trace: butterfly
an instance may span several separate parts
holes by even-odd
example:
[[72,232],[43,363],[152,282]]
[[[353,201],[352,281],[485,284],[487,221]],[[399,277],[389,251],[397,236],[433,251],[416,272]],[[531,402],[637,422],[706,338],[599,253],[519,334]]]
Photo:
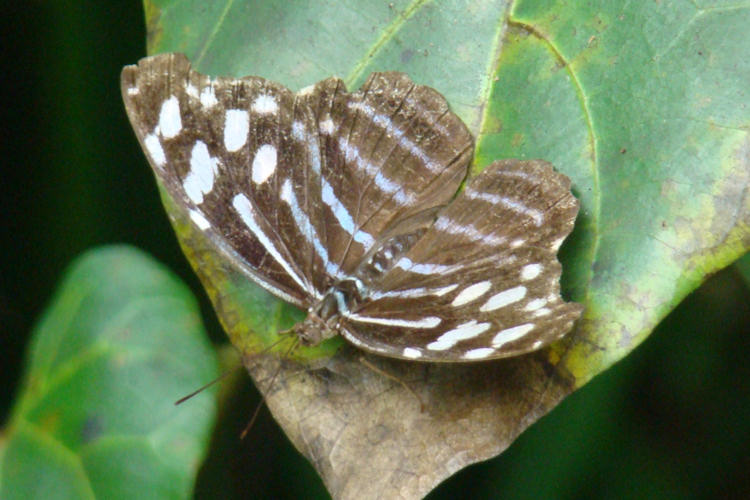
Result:
[[543,161],[502,160],[493,162],[458,191],[468,174],[473,152],[472,134],[435,89],[413,83],[406,74],[395,72],[373,73],[358,91],[349,93],[340,78],[330,78],[296,92],[259,77],[211,78],[194,71],[184,54],[163,54],[146,58],[122,70],[121,87],[127,114],[155,174],[174,202],[227,260],[256,283],[278,297],[307,311],[307,318],[293,328],[299,339],[310,346],[339,334],[359,349],[394,358],[438,362],[463,362],[501,358],[537,350],[567,333],[581,313],[582,305],[564,301],[560,295],[558,249],[573,227],[579,205],[570,190],[570,180]]

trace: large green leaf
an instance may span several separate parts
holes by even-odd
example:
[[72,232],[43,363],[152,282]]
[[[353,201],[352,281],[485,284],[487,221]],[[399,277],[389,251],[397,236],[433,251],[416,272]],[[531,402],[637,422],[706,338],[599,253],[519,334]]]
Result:
[[738,260],[736,265],[739,272],[749,287],[750,287],[750,253],[745,255],[745,256]]
[[578,3],[561,8],[554,2],[520,2],[512,13],[513,29],[497,75],[513,92],[513,102],[493,100],[488,113],[503,124],[513,123],[512,133],[485,129],[478,155],[485,160],[496,156],[541,156],[560,166],[573,178],[585,210],[580,220],[586,231],[576,243],[587,242],[576,257],[587,256],[575,265],[574,296],[584,298],[592,324],[586,325],[586,342],[577,342],[565,363],[579,385],[632,350],[674,306],[712,272],[732,262],[747,250],[750,239],[750,180],[748,130],[750,119],[746,91],[750,70],[750,45],[743,27],[750,21],[750,7],[697,6],[691,2],[634,3],[623,6],[620,2]]
[[107,247],[89,252],[72,265],[53,300],[34,332],[23,387],[4,433],[0,453],[0,499],[59,498],[188,498],[206,447],[215,415],[215,403],[209,390],[176,408],[173,402],[216,376],[216,361],[204,331],[195,301],[185,286],[153,260],[130,247]]
[[[219,2],[166,1],[146,4],[150,52],[184,51],[199,70],[209,74],[260,75],[297,89],[331,75],[340,75],[353,88],[372,70],[400,70],[441,92],[477,136],[474,172],[498,157],[544,158],[573,179],[573,189],[583,205],[575,232],[563,248],[564,290],[587,307],[583,318],[569,337],[537,354],[474,366],[437,366],[367,358],[409,384],[426,402],[425,412],[405,388],[357,363],[358,354],[335,339],[321,349],[298,352],[294,361],[277,362],[271,355],[250,356],[276,339],[274,333],[302,316],[243,279],[188,225],[169,199],[164,199],[186,252],[202,279],[233,342],[247,354],[246,363],[266,395],[269,406],[296,446],[312,461],[335,497],[420,496],[458,468],[501,452],[524,429],[575,389],[631,351],[685,295],[698,286],[706,276],[742,255],[750,245],[750,219],[747,84],[750,80],[749,6],[702,2],[506,2],[494,0],[298,2],[236,0]],[[278,387],[267,387],[279,369]]]

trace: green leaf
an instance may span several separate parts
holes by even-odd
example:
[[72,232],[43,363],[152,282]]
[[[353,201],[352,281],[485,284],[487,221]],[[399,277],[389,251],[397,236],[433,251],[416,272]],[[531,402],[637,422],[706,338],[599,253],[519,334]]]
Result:
[[750,252],[737,261],[736,264],[738,270],[748,287],[750,287]]
[[0,450],[0,498],[184,498],[190,495],[197,470],[205,453],[215,413],[212,391],[205,391],[177,408],[173,402],[216,377],[216,360],[203,329],[195,300],[183,284],[152,259],[130,247],[107,247],[88,252],[72,265],[34,332],[22,389],[6,428]]
[[746,90],[750,72],[750,48],[744,30],[750,20],[750,6],[701,6],[690,3],[644,3],[598,2],[563,6],[555,2],[519,2],[511,12],[508,42],[499,63],[497,85],[514,99],[492,99],[488,114],[505,129],[483,129],[477,155],[482,161],[505,156],[546,158],[572,177],[583,208],[579,226],[566,255],[574,258],[570,280],[574,297],[585,302],[587,311],[582,337],[567,354],[565,364],[580,385],[631,351],[677,303],[711,274],[741,256],[750,247],[750,181],[748,127],[750,120]]
[[[583,319],[566,339],[535,355],[469,367],[431,366],[370,358],[371,362],[406,382],[426,401],[426,415],[407,390],[356,363],[358,354],[336,339],[319,350],[307,350],[280,368],[272,356],[248,357],[245,362],[257,379],[268,381],[274,372],[285,382],[278,391],[261,384],[271,410],[297,447],[311,459],[334,496],[346,499],[370,490],[374,496],[420,496],[460,467],[500,453],[519,433],[570,393],[637,347],[673,307],[708,276],[744,254],[750,246],[750,189],[747,84],[750,79],[749,6],[699,2],[577,2],[469,0],[328,2],[317,0],[302,3],[229,1],[200,5],[178,0],[146,4],[150,52],[184,51],[199,70],[209,74],[260,75],[297,89],[332,75],[342,76],[352,89],[374,70],[399,70],[440,91],[477,136],[474,172],[498,157],[545,158],[570,177],[582,207],[576,229],[562,251],[564,290],[587,307]],[[274,331],[289,326],[302,315],[249,284],[216,256],[165,199],[186,253],[202,279],[233,342],[246,353],[257,352],[275,340]]]

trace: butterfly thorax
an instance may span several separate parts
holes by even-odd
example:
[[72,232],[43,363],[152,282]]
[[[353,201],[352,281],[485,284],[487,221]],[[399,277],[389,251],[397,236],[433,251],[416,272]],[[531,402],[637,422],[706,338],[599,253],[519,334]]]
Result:
[[328,290],[318,302],[309,308],[307,318],[295,327],[294,331],[302,343],[313,346],[339,334],[339,323],[343,313],[348,313],[361,302],[366,294],[362,282],[355,278],[339,281]]

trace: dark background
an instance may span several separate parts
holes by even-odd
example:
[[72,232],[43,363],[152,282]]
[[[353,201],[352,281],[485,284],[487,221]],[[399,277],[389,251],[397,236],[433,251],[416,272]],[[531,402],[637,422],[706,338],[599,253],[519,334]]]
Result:
[[[180,251],[158,199],[155,182],[126,119],[120,99],[118,82],[120,69],[146,54],[142,7],[137,1],[100,1],[86,0],[6,4],[3,17],[3,124],[0,224],[3,251],[0,266],[0,416],[5,422],[18,386],[30,332],[69,262],[85,250],[105,243],[130,243],[148,252],[181,276],[201,299],[207,325],[215,343],[226,341],[204,295]],[[569,398],[524,434],[501,457],[465,470],[436,490],[430,498],[452,498],[469,494],[495,498],[709,498],[750,496],[750,365],[747,361],[750,326],[750,289],[735,266],[713,277],[674,311],[639,349]],[[256,390],[244,379],[229,407],[229,417],[219,425],[211,455],[200,476],[197,493],[202,498],[285,497],[326,497],[321,484],[310,467],[291,447],[264,409],[249,438],[241,442],[236,437],[259,399]]]

